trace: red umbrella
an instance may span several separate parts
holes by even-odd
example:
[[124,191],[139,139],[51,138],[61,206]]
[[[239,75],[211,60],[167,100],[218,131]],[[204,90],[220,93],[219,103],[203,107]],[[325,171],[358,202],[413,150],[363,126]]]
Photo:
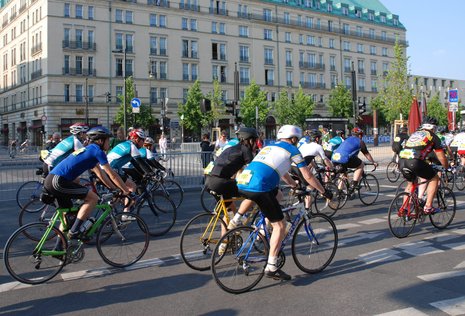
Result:
[[409,133],[411,134],[415,132],[420,125],[421,123],[421,116],[419,106],[416,97],[414,97],[411,106],[408,118],[408,123]]

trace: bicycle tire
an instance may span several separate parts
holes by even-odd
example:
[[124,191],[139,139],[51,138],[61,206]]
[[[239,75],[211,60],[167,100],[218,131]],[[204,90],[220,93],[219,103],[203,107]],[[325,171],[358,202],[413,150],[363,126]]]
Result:
[[393,183],[397,182],[400,177],[400,172],[398,169],[398,164],[394,161],[392,161],[387,165],[386,170],[386,175],[388,180],[392,183]]
[[[44,223],[31,223],[17,229],[9,238],[4,248],[3,257],[5,266],[9,274],[16,280],[22,283],[31,284],[41,284],[55,277],[63,268],[66,261],[66,254],[58,258],[49,255],[33,254],[35,248],[44,235],[45,231],[47,230],[48,224]],[[67,244],[66,239],[62,232],[57,227],[53,227],[46,239],[42,247],[43,250],[54,250],[58,237],[61,241],[64,249],[66,250]]]
[[446,170],[442,172],[442,179],[445,186],[452,190],[454,190],[453,189],[455,185],[455,174],[448,170]]
[[137,209],[137,214],[141,216],[148,228],[149,234],[152,236],[161,236],[169,232],[175,223],[177,215],[176,208],[172,200],[162,193],[153,191],[148,198],[140,203]]
[[399,185],[396,189],[395,196],[402,192],[405,192],[406,187],[407,189],[408,182],[405,178]]
[[[243,293],[248,291],[257,285],[264,276],[264,269],[267,263],[269,248],[266,238],[253,228],[244,226],[241,226],[231,230],[221,238],[215,248],[211,258],[212,273],[215,281],[224,291],[235,294]],[[226,244],[224,253],[219,252],[221,244]]]
[[339,194],[338,192],[339,198],[339,209],[342,209],[345,205],[348,199],[348,184],[346,180],[341,176],[337,176],[333,181],[333,182],[336,186],[338,188]]
[[201,191],[200,198],[201,203],[202,207],[205,212],[210,213],[214,212],[217,201],[215,197],[209,193],[205,186],[203,186]]
[[181,257],[185,264],[194,270],[203,271],[209,270],[211,266],[211,258],[213,251],[222,235],[222,228],[225,233],[227,226],[223,219],[219,218],[215,223],[216,214],[201,213],[197,215],[188,222],[181,233],[180,244],[180,251]]
[[446,187],[438,188],[435,201],[436,205],[433,204],[433,206],[440,209],[440,212],[435,213],[429,215],[430,223],[435,227],[439,229],[444,229],[448,227],[453,220],[455,216],[456,212],[456,200],[455,195],[451,189]]
[[33,204],[37,202],[34,200],[32,200],[24,206],[21,210],[18,217],[19,227],[23,226],[30,223],[36,222],[40,222],[47,223],[50,221],[56,210],[56,207],[53,205],[43,204],[44,207],[39,211],[33,212],[28,211],[29,207],[29,204]]
[[374,175],[370,174],[365,174],[360,181],[359,185],[358,194],[360,201],[367,206],[375,203],[379,195],[379,183],[377,179]]
[[22,184],[18,189],[16,193],[16,201],[18,205],[21,209],[32,200],[37,202],[36,204],[30,205],[30,209],[27,211],[33,212],[37,212],[44,208],[45,204],[40,201],[40,195],[42,192],[43,184],[38,181],[34,180],[32,181],[28,181]]
[[[465,171],[461,170],[462,171],[457,171],[457,173],[455,175],[455,186],[459,191],[463,191],[465,188]],[[461,168],[460,166],[459,168]]]
[[[388,213],[388,220],[389,228],[394,237],[400,238],[404,238],[408,236],[413,230],[415,226],[417,218],[414,214],[410,214],[410,215],[405,212],[400,213],[401,206],[411,204],[406,208],[411,210],[416,208],[415,207],[414,203],[409,193],[405,192],[401,192],[395,196],[390,205]],[[404,204],[404,198],[408,199]]]
[[291,250],[293,258],[297,266],[301,271],[312,274],[320,272],[326,268],[332,261],[336,253],[338,246],[338,235],[336,226],[329,216],[322,214],[315,214],[306,219],[301,220],[294,232],[292,240],[292,246]]
[[173,180],[167,179],[169,180],[164,180],[162,184],[160,185],[163,185],[166,191],[166,193],[164,192],[170,200],[172,200],[175,205],[176,209],[178,209],[181,205],[183,201],[184,190],[182,188],[180,184]]
[[328,203],[328,200],[320,194],[316,194],[313,200],[315,209],[318,213],[327,215],[328,217],[332,217],[336,213],[339,208],[340,203],[341,199],[340,196],[340,192],[335,184],[331,182],[322,184],[325,189],[333,194],[333,198]]
[[[139,215],[123,213],[119,213],[109,217],[102,225],[99,230],[97,237],[97,250],[102,259],[108,264],[115,267],[121,268],[129,266],[135,263],[141,259],[147,251],[150,242],[148,228],[144,221]],[[131,220],[123,220],[122,215],[131,217]]]

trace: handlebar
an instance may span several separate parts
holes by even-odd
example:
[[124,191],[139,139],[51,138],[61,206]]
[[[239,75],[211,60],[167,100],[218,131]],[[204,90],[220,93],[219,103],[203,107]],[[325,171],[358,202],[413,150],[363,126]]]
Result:
[[364,162],[364,165],[371,165],[375,167],[371,170],[368,172],[374,172],[377,168],[377,166],[378,164],[375,165],[375,162],[371,162],[367,161],[368,162]]

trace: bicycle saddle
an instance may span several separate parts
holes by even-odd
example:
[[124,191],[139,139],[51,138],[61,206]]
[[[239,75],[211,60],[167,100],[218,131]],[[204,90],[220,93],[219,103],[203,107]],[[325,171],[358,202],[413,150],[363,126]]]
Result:
[[42,192],[40,196],[40,201],[45,204],[53,204],[56,198],[53,194],[48,191],[45,187],[43,187]]
[[413,171],[405,167],[401,169],[401,172],[406,180],[413,183],[416,178],[416,176]]

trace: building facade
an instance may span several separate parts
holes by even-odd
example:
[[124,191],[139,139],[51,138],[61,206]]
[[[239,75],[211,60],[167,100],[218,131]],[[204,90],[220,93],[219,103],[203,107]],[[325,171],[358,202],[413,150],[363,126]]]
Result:
[[[268,93],[268,98],[271,103],[283,88],[294,92],[300,85],[316,100],[315,114],[327,115],[326,102],[332,88],[340,81],[350,89],[352,67],[356,70],[358,97],[368,103],[376,95],[381,76],[388,70],[393,58],[393,49],[396,39],[406,46],[406,32],[397,15],[391,13],[378,1],[322,0],[240,1],[186,0],[103,1],[11,0],[2,2],[0,41],[0,107],[2,140],[30,138],[36,144],[41,144],[44,130],[47,136],[56,131],[65,133],[71,123],[88,119],[91,124],[101,124],[115,128],[114,118],[119,106],[116,96],[124,94],[124,76],[133,76],[138,98],[144,103],[151,106],[156,117],[160,119],[162,104],[166,100],[166,114],[174,123],[179,122],[177,109],[195,80],[199,80],[204,94],[212,90],[215,78],[221,83],[224,101],[233,99],[234,68],[238,69],[241,96],[252,79]],[[271,115],[267,121],[268,135],[274,129],[274,120]],[[229,118],[219,121],[222,128],[229,128]]]

